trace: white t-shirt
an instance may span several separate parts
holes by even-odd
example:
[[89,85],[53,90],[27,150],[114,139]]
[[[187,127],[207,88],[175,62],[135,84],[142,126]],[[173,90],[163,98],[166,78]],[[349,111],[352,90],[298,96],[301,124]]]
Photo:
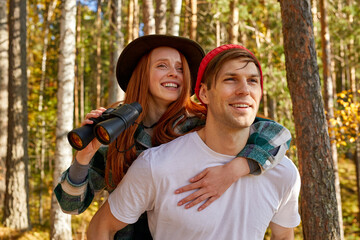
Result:
[[190,191],[180,194],[173,193],[177,188],[189,184],[189,180],[206,168],[223,164],[231,161],[235,157],[217,153],[210,149],[201,139],[197,133],[193,132],[178,138],[169,143],[144,151],[132,165],[124,178],[114,191],[109,195],[109,203],[112,214],[119,220],[126,223],[134,223],[144,211],[147,211],[150,230],[154,239],[174,240],[179,239],[212,239],[243,240],[262,239],[270,222],[289,228],[297,226],[300,222],[300,217],[298,213],[298,199],[300,187],[300,176],[294,164],[286,157],[275,167],[259,176],[249,175],[241,178],[236,182],[218,199],[205,209],[199,212],[196,206],[189,209],[177,206],[178,201],[189,195]]

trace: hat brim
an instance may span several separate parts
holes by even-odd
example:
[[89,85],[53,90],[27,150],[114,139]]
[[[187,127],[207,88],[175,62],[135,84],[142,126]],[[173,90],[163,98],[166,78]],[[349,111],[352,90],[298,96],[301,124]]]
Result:
[[170,47],[176,49],[183,54],[187,61],[190,69],[191,77],[191,88],[192,94],[195,87],[197,76],[199,66],[202,59],[205,55],[204,51],[199,44],[194,41],[187,38],[180,37],[176,36],[158,35],[147,35],[136,39],[127,45],[124,49],[119,57],[117,64],[116,71],[116,75],[118,83],[122,90],[126,92],[127,86],[133,72],[141,58],[155,48],[165,46]]

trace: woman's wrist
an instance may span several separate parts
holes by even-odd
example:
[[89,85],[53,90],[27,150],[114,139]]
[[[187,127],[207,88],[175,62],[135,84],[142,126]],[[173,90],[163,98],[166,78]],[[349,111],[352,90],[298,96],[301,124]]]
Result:
[[246,158],[242,157],[237,157],[231,161],[228,163],[227,163],[225,167],[229,170],[229,174],[233,177],[234,182],[238,180],[240,178],[250,173],[250,170],[248,162]]
[[90,162],[95,153],[96,152],[92,153],[91,153],[83,151],[78,151],[77,153],[76,151],[75,157],[75,161],[76,161],[81,165],[88,165]]

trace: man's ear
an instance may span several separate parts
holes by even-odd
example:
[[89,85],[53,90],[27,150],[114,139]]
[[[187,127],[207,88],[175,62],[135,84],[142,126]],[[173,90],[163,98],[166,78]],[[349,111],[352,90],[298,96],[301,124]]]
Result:
[[206,84],[202,83],[201,84],[199,94],[199,96],[201,100],[204,104],[208,104],[209,103],[208,100],[208,90]]

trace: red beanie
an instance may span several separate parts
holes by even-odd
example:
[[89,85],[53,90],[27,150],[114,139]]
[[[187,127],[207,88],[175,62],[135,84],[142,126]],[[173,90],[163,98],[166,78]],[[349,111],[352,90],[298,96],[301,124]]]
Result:
[[199,96],[200,84],[201,84],[203,75],[206,68],[209,62],[216,56],[220,53],[227,50],[235,48],[237,48],[245,50],[251,54],[255,59],[257,62],[259,66],[260,76],[261,90],[263,90],[263,77],[260,63],[259,62],[253,53],[244,47],[240,45],[230,44],[226,44],[228,45],[223,45],[216,48],[211,51],[202,59],[198,72],[197,79],[195,87],[195,93],[200,102],[204,105],[205,105],[201,100]]

